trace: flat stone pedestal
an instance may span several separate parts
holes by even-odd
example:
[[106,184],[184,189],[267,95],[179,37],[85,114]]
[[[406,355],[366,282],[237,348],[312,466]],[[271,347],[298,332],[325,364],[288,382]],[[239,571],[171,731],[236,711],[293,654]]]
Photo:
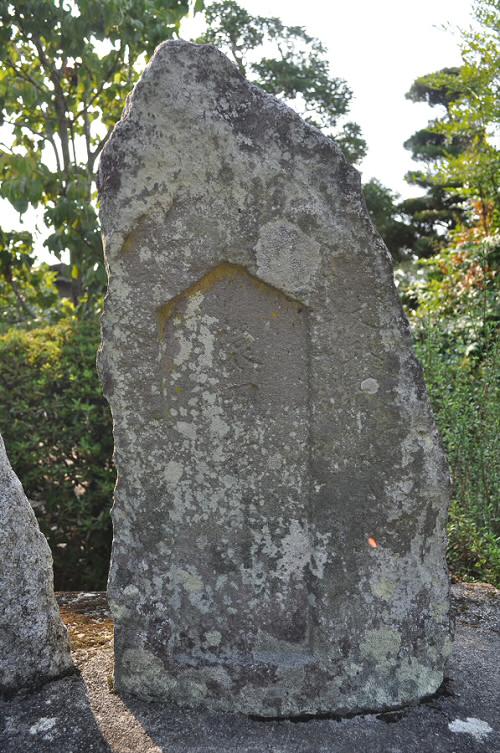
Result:
[[239,714],[195,712],[120,696],[113,691],[112,627],[104,594],[64,594],[59,596],[61,611],[71,636],[74,660],[81,674],[50,682],[35,694],[0,702],[0,751],[8,753],[264,753],[487,753],[500,750],[500,680],[498,666],[500,647],[500,592],[490,586],[458,584],[452,587],[453,605],[456,616],[456,637],[443,688],[435,697],[400,710],[378,715],[360,715],[343,719],[319,719],[301,723],[286,721],[255,721]]

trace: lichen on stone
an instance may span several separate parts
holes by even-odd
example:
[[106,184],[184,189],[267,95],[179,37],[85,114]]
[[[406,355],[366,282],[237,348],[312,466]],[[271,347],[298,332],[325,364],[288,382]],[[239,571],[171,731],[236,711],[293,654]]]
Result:
[[118,479],[113,512],[114,537],[109,594],[116,625],[116,687],[149,698],[270,717],[395,707],[434,691],[441,682],[449,644],[448,591],[444,535],[450,478],[393,280],[389,255],[366,213],[357,172],[348,165],[337,145],[277,100],[247,82],[217,49],[178,41],[161,44],[131,96],[125,112],[103,152],[99,178],[102,226],[109,280],[99,366],[113,415]]

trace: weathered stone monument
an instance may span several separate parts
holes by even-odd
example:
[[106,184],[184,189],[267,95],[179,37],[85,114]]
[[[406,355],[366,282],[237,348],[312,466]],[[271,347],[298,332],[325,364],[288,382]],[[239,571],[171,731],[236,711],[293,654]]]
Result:
[[53,589],[52,557],[46,539],[40,531],[32,508],[24,493],[22,486],[9,463],[3,440],[0,435],[0,695],[30,688],[67,672],[72,666],[66,630],[61,620]]
[[102,155],[99,182],[109,287],[104,316],[100,370],[113,415],[118,476],[114,509],[114,538],[109,593],[115,624],[116,687],[143,697],[265,716],[348,712],[397,706],[434,692],[439,687],[449,646],[448,579],[445,561],[445,523],[448,499],[448,472],[392,277],[389,255],[370,222],[362,198],[358,173],[348,165],[335,143],[305,123],[285,105],[248,83],[216,48],[175,41],[159,46]]

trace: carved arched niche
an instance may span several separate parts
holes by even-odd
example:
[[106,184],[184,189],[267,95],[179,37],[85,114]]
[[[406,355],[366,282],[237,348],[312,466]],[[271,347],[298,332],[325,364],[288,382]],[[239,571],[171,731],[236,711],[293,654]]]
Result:
[[[203,652],[217,652],[217,635],[222,634],[235,650],[269,657],[281,641],[296,644],[299,654],[306,652],[309,639],[308,563],[311,556],[309,534],[310,475],[309,464],[309,331],[307,307],[235,265],[223,262],[159,310],[160,366],[163,415],[170,441],[166,473],[169,485],[165,511],[171,524],[170,595],[176,611],[172,655],[180,655],[209,634],[215,646],[201,645]],[[239,629],[232,634],[231,625],[237,612]]]

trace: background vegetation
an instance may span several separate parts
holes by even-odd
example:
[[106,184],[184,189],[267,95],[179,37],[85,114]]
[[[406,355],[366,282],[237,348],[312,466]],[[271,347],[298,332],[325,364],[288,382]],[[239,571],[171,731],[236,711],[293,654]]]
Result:
[[[99,337],[98,319],[105,283],[94,179],[97,160],[131,88],[157,43],[178,33],[180,21],[190,8],[189,0],[75,0],[70,9],[55,0],[0,0],[0,121],[8,125],[10,137],[0,147],[1,194],[22,214],[30,207],[41,207],[48,232],[46,247],[68,264],[57,269],[37,263],[31,233],[0,230],[0,427],[13,465],[23,483],[54,553],[56,585],[62,589],[105,587],[111,537],[109,513],[114,481],[111,422],[94,367]],[[454,576],[500,583],[499,502],[498,298],[499,232],[498,179],[498,104],[500,7],[498,0],[478,0],[475,5],[476,31],[462,34],[462,66],[420,76],[410,87],[407,97],[435,107],[436,117],[404,144],[421,166],[406,178],[423,190],[419,197],[403,201],[375,179],[364,186],[368,208],[396,263],[396,278],[415,336],[415,342],[452,469],[454,493],[449,526],[449,562]],[[367,148],[359,126],[347,119],[352,93],[347,83],[331,73],[322,44],[299,27],[287,27],[276,17],[252,17],[233,0],[205,4],[199,0],[191,8],[206,15],[206,31],[200,40],[216,44],[228,54],[244,74],[270,92],[285,99],[307,119],[337,139],[351,163],[359,162]]]
[[55,581],[60,590],[104,588],[106,581],[112,535],[109,514],[115,477],[112,461],[113,443],[111,417],[96,374],[95,361],[99,338],[99,330],[94,319],[82,319],[75,316],[66,318],[54,325],[28,330],[13,327],[0,338],[0,424],[11,462],[22,482],[53,552]]

